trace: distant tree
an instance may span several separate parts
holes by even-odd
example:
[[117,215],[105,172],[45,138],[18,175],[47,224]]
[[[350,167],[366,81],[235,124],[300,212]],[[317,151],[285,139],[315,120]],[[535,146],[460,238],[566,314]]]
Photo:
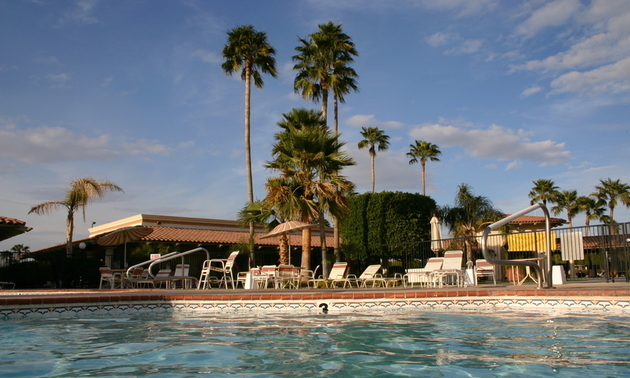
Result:
[[495,222],[503,218],[504,214],[496,208],[488,198],[474,195],[471,188],[468,184],[462,183],[458,188],[453,207],[445,206],[440,209],[440,214],[444,224],[448,226],[453,236],[464,238],[464,247],[467,258],[467,261],[473,261],[473,247],[477,245],[475,237],[488,225]]
[[564,190],[559,192],[554,199],[554,201],[556,204],[551,210],[555,215],[559,214],[564,211],[566,211],[568,223],[571,228],[573,227],[572,221],[574,216],[578,213],[582,211],[577,191],[575,190]]
[[604,218],[606,210],[603,201],[597,199],[591,196],[580,196],[578,199],[579,206],[581,211],[585,213],[585,235],[589,235],[590,230],[589,228],[591,220],[600,220],[600,221]]
[[442,154],[438,146],[426,141],[420,141],[416,140],[415,143],[410,145],[410,151],[406,154],[410,159],[408,164],[412,164],[420,162],[421,166],[421,172],[422,194],[426,196],[426,182],[425,167],[427,161],[439,161],[438,156]]
[[85,221],[86,206],[94,200],[104,197],[105,193],[109,191],[115,191],[124,192],[121,188],[115,184],[109,181],[99,181],[91,177],[85,177],[76,179],[71,181],[69,189],[65,192],[65,200],[45,202],[32,207],[28,213],[47,214],[60,208],[64,208],[68,211],[66,222],[66,256],[72,257],[72,242],[74,227],[74,216],[76,211],[81,210]]
[[[265,73],[277,78],[277,71],[275,65],[275,49],[268,43],[266,33],[256,31],[252,25],[245,25],[234,28],[227,32],[228,40],[223,49],[224,62],[222,68],[226,75],[230,76],[240,71],[241,77],[245,84],[244,136],[248,194],[248,203],[254,202],[253,182],[251,156],[250,130],[251,88],[252,77],[257,88],[262,88],[264,84],[261,74]],[[254,225],[249,225],[251,257],[253,259],[253,247]]]
[[609,212],[610,223],[614,223],[614,210],[620,201],[625,207],[630,207],[630,185],[620,182],[620,179],[614,180],[609,178],[605,180],[600,180],[600,185],[596,186],[597,192],[592,193],[592,196],[594,196],[608,206]]
[[358,142],[358,148],[363,149],[367,147],[369,152],[371,164],[371,191],[375,192],[375,164],[376,150],[381,151],[387,150],[389,147],[389,136],[384,134],[384,131],[379,129],[376,127],[363,127],[361,133],[361,134],[364,139]]
[[547,179],[538,179],[540,180],[533,181],[534,185],[528,196],[531,198],[531,204],[533,205],[542,201],[542,203],[546,206],[548,201],[552,203],[554,199],[559,193],[559,188],[555,184],[553,180]]

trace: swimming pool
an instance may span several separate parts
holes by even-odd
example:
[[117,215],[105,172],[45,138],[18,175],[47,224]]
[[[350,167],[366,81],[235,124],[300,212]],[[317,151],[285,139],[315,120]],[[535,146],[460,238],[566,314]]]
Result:
[[29,320],[0,321],[0,374],[4,377],[70,377],[81,376],[104,377],[194,377],[201,376],[224,377],[231,376],[280,377],[383,377],[396,376],[449,377],[539,377],[543,376],[564,377],[584,376],[630,377],[630,317],[615,315],[553,315],[542,313],[512,312],[485,313],[467,312],[415,312],[387,313],[361,314],[274,315],[196,316],[188,315]]

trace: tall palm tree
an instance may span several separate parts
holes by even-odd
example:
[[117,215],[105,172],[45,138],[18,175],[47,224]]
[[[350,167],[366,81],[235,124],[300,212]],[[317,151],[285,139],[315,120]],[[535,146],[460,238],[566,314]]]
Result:
[[449,228],[454,237],[460,237],[464,238],[464,247],[468,261],[473,261],[473,248],[477,243],[475,237],[483,230],[486,225],[493,223],[499,220],[503,217],[503,213],[494,207],[492,203],[488,198],[481,196],[477,196],[472,193],[472,188],[463,182],[458,188],[453,207],[445,206],[439,209],[440,215],[444,222]]
[[[321,110],[323,119],[327,122],[329,92],[333,92],[335,104],[334,110],[337,111],[337,101],[341,102],[345,101],[344,95],[352,90],[357,91],[358,87],[356,83],[357,73],[348,65],[354,61],[353,57],[359,55],[351,38],[342,31],[341,24],[336,24],[332,22],[318,25],[318,31],[310,35],[308,39],[298,39],[301,45],[296,47],[297,55],[293,56],[294,70],[298,71],[294,83],[294,91],[301,94],[303,98],[317,102],[321,102]],[[334,131],[338,134],[338,125],[336,121]],[[335,121],[338,115],[335,113]]]
[[[355,163],[342,149],[344,143],[339,141],[339,136],[331,133],[321,117],[317,117],[313,123],[312,110],[298,109],[284,115],[285,119],[278,124],[284,129],[275,135],[276,141],[273,147],[272,154],[275,159],[267,163],[266,167],[278,171],[281,175],[269,179],[267,185],[267,196],[264,200],[276,205],[276,211],[287,220],[299,220],[309,223],[319,222],[322,251],[322,263],[325,275],[328,271],[325,262],[326,243],[325,236],[325,215],[341,216],[348,211],[346,196],[354,187],[352,183],[338,173],[345,167]],[[310,256],[303,250],[302,267],[310,268]]]
[[563,190],[554,198],[555,206],[551,209],[553,213],[557,215],[566,210],[567,215],[567,219],[571,228],[573,227],[572,220],[574,216],[578,213],[582,211],[582,209],[580,206],[580,201],[576,190]]
[[426,196],[426,184],[425,167],[427,161],[439,161],[438,156],[442,154],[438,146],[429,142],[425,141],[420,141],[416,140],[415,143],[410,145],[410,151],[406,154],[410,159],[408,164],[412,164],[420,162],[421,166],[421,172],[422,194]]
[[[336,24],[332,22],[318,25],[318,32],[311,34],[308,39],[299,39],[301,45],[295,48],[298,54],[293,57],[294,69],[298,71],[294,83],[294,90],[305,98],[317,102],[321,100],[321,114],[327,126],[328,102],[329,91],[333,91],[334,113],[334,132],[338,135],[338,102],[345,103],[345,94],[354,91],[358,91],[356,80],[358,76],[355,70],[348,65],[354,61],[353,57],[359,55],[351,38],[342,31],[341,24]],[[340,255],[339,242],[339,226],[337,218],[333,218],[334,228],[334,247],[335,255],[338,261]]]
[[[245,158],[246,162],[248,203],[254,203],[253,181],[251,157],[250,130],[251,88],[252,77],[257,88],[262,88],[264,84],[262,77],[263,72],[275,78],[277,74],[275,63],[275,49],[268,43],[266,33],[256,31],[252,25],[245,25],[229,30],[227,34],[228,40],[222,51],[224,59],[222,68],[226,75],[230,76],[240,71],[242,79],[245,83],[244,130]],[[254,224],[249,225],[251,256],[251,260],[254,260],[253,246]]]
[[548,201],[550,202],[554,202],[555,197],[559,195],[559,187],[556,186],[553,180],[547,179],[540,179],[533,182],[534,186],[528,195],[531,200],[532,205],[541,201],[546,206]]
[[376,127],[362,127],[361,135],[364,139],[358,142],[358,148],[363,149],[367,147],[369,152],[371,164],[371,191],[375,192],[375,164],[376,150],[381,151],[387,150],[389,147],[389,136],[384,134],[384,131],[379,129]]
[[608,206],[609,210],[609,219],[610,223],[614,223],[614,209],[620,202],[627,207],[630,207],[630,185],[621,182],[620,179],[614,180],[609,178],[605,180],[600,180],[600,185],[596,186],[597,192],[591,194]]
[[32,207],[28,213],[47,214],[59,208],[65,208],[68,212],[66,220],[66,251],[67,257],[72,257],[72,243],[74,227],[74,216],[76,211],[81,210],[85,222],[86,209],[87,205],[94,200],[104,197],[105,193],[109,191],[123,191],[119,186],[109,181],[99,181],[91,177],[85,177],[76,179],[71,181],[69,189],[66,191],[64,200],[45,202]]
[[606,210],[602,201],[595,198],[591,196],[579,196],[578,201],[580,208],[585,214],[585,235],[588,236],[590,231],[590,220],[602,220],[605,215]]

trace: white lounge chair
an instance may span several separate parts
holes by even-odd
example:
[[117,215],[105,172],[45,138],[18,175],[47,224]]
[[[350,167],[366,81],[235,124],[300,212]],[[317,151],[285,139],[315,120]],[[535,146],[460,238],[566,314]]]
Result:
[[443,258],[433,257],[428,259],[426,264],[424,268],[417,268],[407,269],[406,273],[403,277],[403,283],[404,287],[413,286],[418,283],[421,286],[432,286],[432,279],[431,274],[436,271],[442,268]]
[[474,271],[475,275],[475,284],[477,284],[479,277],[492,277],[493,283],[496,286],[495,270],[495,266],[484,259],[476,260]]
[[445,284],[455,284],[459,287],[462,287],[466,285],[465,276],[465,270],[462,269],[463,259],[463,251],[457,250],[459,251],[448,251],[444,253],[444,258],[442,268],[433,272],[432,275],[432,283],[441,287]]
[[338,280],[339,282],[344,281],[344,288],[347,286],[353,287],[353,285],[358,288],[359,287],[366,287],[370,282],[372,287],[379,286],[386,286],[385,280],[382,275],[378,274],[381,268],[381,264],[377,264],[368,266],[361,275],[357,279],[356,275],[351,274],[347,276],[344,280]]
[[333,283],[338,280],[342,280],[345,278],[347,269],[347,262],[338,262],[333,264],[333,266],[330,271],[327,279],[321,276],[318,278],[309,280],[307,283],[308,287],[311,287],[316,288],[322,284],[326,287],[334,287]]

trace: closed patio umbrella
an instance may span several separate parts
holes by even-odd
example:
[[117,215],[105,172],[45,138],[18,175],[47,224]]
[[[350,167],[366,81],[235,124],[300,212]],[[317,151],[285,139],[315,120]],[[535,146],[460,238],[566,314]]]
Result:
[[441,226],[439,220],[434,214],[430,221],[431,229],[431,249],[437,256],[439,252],[443,250],[442,238],[441,231]]
[[141,226],[133,226],[131,227],[125,227],[100,236],[97,240],[97,244],[104,246],[110,246],[124,244],[124,255],[123,266],[127,268],[126,251],[126,243],[129,242],[138,240],[152,233],[153,229],[149,227]]

